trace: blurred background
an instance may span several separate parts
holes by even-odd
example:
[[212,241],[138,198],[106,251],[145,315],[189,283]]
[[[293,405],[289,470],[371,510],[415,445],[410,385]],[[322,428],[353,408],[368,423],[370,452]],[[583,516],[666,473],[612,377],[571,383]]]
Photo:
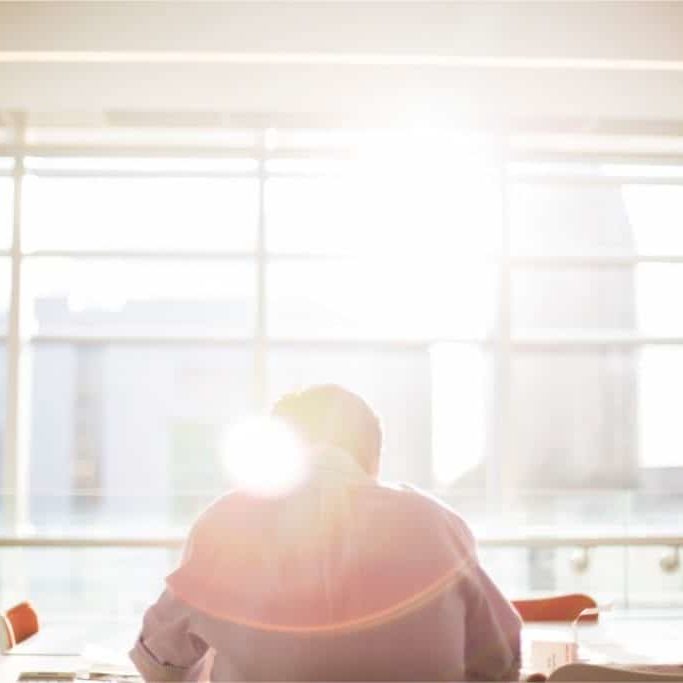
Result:
[[365,396],[381,416],[385,437],[381,475],[432,491],[467,517],[479,539],[482,561],[510,597],[581,590],[624,606],[683,605],[683,424],[683,4],[662,2],[221,2],[54,1],[0,2],[0,601],[7,605],[29,596],[43,611],[135,616],[161,588],[193,517],[227,487],[220,455],[225,427],[265,409],[279,394],[313,382],[340,382]]

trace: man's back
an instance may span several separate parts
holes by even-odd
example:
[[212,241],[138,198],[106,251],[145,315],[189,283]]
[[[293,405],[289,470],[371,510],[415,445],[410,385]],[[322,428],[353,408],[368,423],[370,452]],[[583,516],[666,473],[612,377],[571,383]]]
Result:
[[215,651],[212,680],[409,680],[514,679],[519,665],[519,618],[479,566],[471,534],[458,515],[414,490],[382,486],[371,481],[315,480],[303,490],[286,498],[268,500],[232,493],[216,503],[200,518],[191,535],[184,564],[167,579],[167,591],[148,613],[142,635],[133,655],[140,668],[159,678],[154,662],[165,662],[181,669],[195,666],[209,648]]

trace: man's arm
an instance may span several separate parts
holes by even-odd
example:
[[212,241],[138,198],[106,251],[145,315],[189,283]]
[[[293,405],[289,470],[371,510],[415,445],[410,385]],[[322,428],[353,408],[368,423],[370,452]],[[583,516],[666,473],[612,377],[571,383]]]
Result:
[[482,568],[477,563],[471,569],[464,583],[466,611],[465,642],[466,675],[469,680],[508,681],[518,680],[521,656],[520,634],[521,630],[521,619],[515,610]]
[[130,653],[130,657],[145,681],[181,681],[196,680],[209,647],[198,636],[190,631],[190,615],[189,608],[173,596],[169,591],[165,591],[156,603],[149,608],[145,614],[141,633],[133,649]]

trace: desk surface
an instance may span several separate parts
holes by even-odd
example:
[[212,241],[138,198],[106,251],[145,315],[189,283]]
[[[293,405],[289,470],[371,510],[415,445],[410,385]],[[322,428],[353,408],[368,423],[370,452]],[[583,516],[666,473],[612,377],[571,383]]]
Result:
[[[0,683],[14,683],[21,672],[30,671],[60,671],[87,672],[94,663],[118,668],[133,673],[133,667],[126,655],[134,641],[140,626],[140,620],[131,621],[127,620],[63,619],[53,619],[44,624],[38,634],[15,647],[10,654],[0,655]],[[96,665],[97,670],[104,668]]]
[[[0,657],[0,682],[14,683],[21,671],[87,671],[90,662],[94,661],[115,664],[126,663],[126,654],[135,637],[139,623],[130,621],[111,622],[90,620],[55,621],[47,624],[38,636],[17,647],[12,653]],[[596,663],[615,662],[626,664],[683,664],[683,610],[636,610],[608,613],[602,616],[600,623],[582,625],[578,629],[580,658]],[[573,634],[570,624],[527,624],[523,631],[523,667],[528,670],[531,640],[572,640]]]
[[[613,663],[634,664],[638,663],[659,664],[683,664],[683,610],[634,610],[632,611],[618,611],[601,615],[600,621],[595,624],[583,624],[578,629],[579,658],[594,663]],[[572,641],[575,635],[570,624],[525,624],[523,635],[524,645],[523,660],[525,664],[529,663],[529,647],[532,640],[559,640]]]

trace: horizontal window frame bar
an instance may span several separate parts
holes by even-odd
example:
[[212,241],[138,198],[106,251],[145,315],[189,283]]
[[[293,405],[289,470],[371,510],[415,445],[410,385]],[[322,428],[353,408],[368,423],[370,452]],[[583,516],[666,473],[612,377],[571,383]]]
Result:
[[[251,345],[257,342],[254,337],[233,335],[155,334],[125,334],[117,335],[37,333],[23,338],[26,344],[70,343],[75,344],[112,344],[175,345],[179,344],[216,345]],[[430,347],[450,344],[486,347],[495,346],[498,342],[497,338],[467,337],[445,337],[425,339],[382,339],[270,336],[263,341],[268,347],[306,347],[317,346],[345,348],[370,348],[385,349],[400,348],[429,350]],[[588,348],[663,346],[683,346],[683,336],[639,336],[627,337],[618,335],[588,338],[558,336],[538,338],[522,337],[512,338],[509,343],[513,350],[584,350]],[[7,339],[3,333],[0,337],[0,343]]]
[[[69,344],[77,346],[119,345],[164,346],[186,345],[211,347],[215,346],[252,348],[256,342],[255,337],[232,335],[179,334],[69,334],[44,332],[25,336],[22,340],[23,346],[58,344]],[[298,337],[270,337],[262,342],[268,347],[276,349],[289,348],[316,348],[348,350],[378,350],[383,351],[418,350],[429,352],[431,348],[444,345],[459,345],[492,349],[500,342],[494,338],[469,337],[418,339],[354,339]],[[640,348],[662,346],[683,348],[683,336],[659,337],[633,337],[609,336],[585,339],[558,336],[542,338],[513,338],[508,342],[513,352],[539,351],[544,352],[583,352],[587,350]],[[1,333],[0,344],[7,343],[7,333]]]
[[[82,345],[101,345],[110,344],[133,345],[175,345],[192,344],[210,346],[228,346],[253,347],[257,342],[256,337],[245,337],[221,335],[210,336],[204,335],[123,335],[119,336],[105,335],[84,335],[37,333],[24,339],[25,344],[49,344],[56,343]],[[262,342],[268,347],[316,347],[351,349],[406,350],[422,349],[427,350],[436,343],[430,340],[372,339],[303,338],[278,338],[270,337]],[[471,345],[483,345],[492,343],[480,338],[462,338],[435,342],[440,343]],[[0,343],[5,339],[0,336]]]
[[[86,249],[36,249],[23,249],[20,255],[24,260],[51,258],[135,261],[145,260],[195,261],[254,261],[259,257],[256,251],[227,250],[139,249],[92,250]],[[683,264],[683,254],[653,254],[613,256],[596,253],[573,256],[555,255],[519,255],[511,257],[504,262],[516,269],[552,269],[579,268],[594,269],[636,266],[640,264]],[[351,253],[297,252],[270,251],[265,254],[266,261],[349,262],[373,260],[373,257]],[[494,254],[473,252],[453,254],[453,262],[472,261],[473,257],[484,266],[499,262],[500,258]],[[0,249],[0,258],[12,256],[11,249]]]
[[[264,148],[258,145],[247,146],[168,144],[164,145],[146,144],[56,144],[40,143],[21,146],[9,144],[0,144],[0,157],[11,158],[22,156],[27,158],[134,159],[174,159],[239,160],[289,161],[364,162],[366,150],[373,149],[372,143],[369,147],[362,142],[349,145],[309,146],[274,146]],[[478,146],[462,144],[454,147],[453,156],[457,156],[457,152],[469,151],[474,152],[487,152],[493,164],[497,158],[490,145]],[[438,142],[421,145],[420,149],[438,149]],[[416,148],[411,145],[409,149],[412,153]]]
[[555,268],[562,269],[575,267],[579,268],[594,269],[618,267],[632,267],[641,264],[683,264],[683,255],[676,254],[666,255],[658,254],[613,256],[596,254],[592,255],[585,255],[573,256],[554,255],[542,256],[513,256],[508,261],[510,266],[517,269],[550,269]]
[[683,186],[683,176],[679,177],[622,176],[601,176],[562,174],[509,173],[508,177],[511,184],[574,186],[611,186],[618,187],[628,185]]
[[231,171],[208,171],[156,170],[152,171],[136,170],[118,170],[96,169],[92,170],[64,169],[31,169],[26,171],[25,175],[40,178],[91,179],[162,179],[185,179],[189,180],[196,179],[249,179],[258,180],[258,174],[257,170]]
[[589,338],[565,337],[560,335],[553,337],[536,338],[524,337],[514,337],[509,341],[513,350],[563,351],[570,350],[582,351],[593,348],[599,349],[606,348],[637,348],[649,346],[683,346],[683,336],[637,336],[629,337],[618,335]]
[[[102,178],[123,179],[245,179],[258,180],[260,176],[257,169],[231,170],[203,170],[159,169],[155,170],[117,169],[47,169],[27,168],[25,175],[40,178],[93,179]],[[514,185],[600,186],[619,187],[630,185],[683,186],[683,177],[621,176],[601,176],[565,174],[517,172],[509,172],[508,179]],[[319,169],[274,170],[266,168],[262,174],[265,180],[288,179],[312,180],[342,178],[349,174],[348,169],[317,170]],[[3,177],[11,177],[12,173],[4,173]]]
[[[22,251],[21,258],[27,260],[53,258],[60,258],[78,260],[103,260],[138,261],[142,260],[157,261],[181,261],[190,263],[194,261],[227,261],[254,262],[259,258],[258,251],[222,250],[164,250],[152,249],[148,250],[134,249],[99,250],[77,249],[34,249]],[[348,260],[354,258],[345,254],[324,254],[300,252],[268,252],[265,259],[279,262],[284,261],[311,261]],[[11,255],[9,249],[6,255]],[[0,257],[6,254],[0,253]]]
[[[208,144],[113,143],[104,141],[100,143],[55,143],[39,142],[20,145],[9,143],[0,143],[0,156],[12,158],[18,156],[34,157],[147,158],[191,157],[213,159],[260,159],[264,149],[257,144],[246,145]],[[672,166],[683,165],[683,152],[651,151],[637,152],[599,151],[545,147],[516,142],[513,137],[510,142],[507,160],[512,163],[577,163],[639,166]],[[277,143],[266,149],[266,159],[357,161],[367,147],[363,140],[347,144],[278,146]],[[455,150],[490,150],[493,161],[496,155],[491,143],[480,145],[456,145]],[[439,142],[431,141],[421,145],[421,149],[436,148]],[[383,143],[381,133],[376,140]]]
[[[86,179],[189,179],[257,180],[261,177],[257,169],[231,170],[177,170],[74,169],[29,169],[25,170],[25,175],[40,178]],[[677,186],[683,185],[683,177],[619,176],[599,176],[564,174],[540,174],[521,172],[508,174],[509,181],[514,185],[553,185],[565,187],[584,186],[620,187],[630,185]],[[350,175],[346,169],[318,170],[314,169],[278,170],[265,169],[262,174],[265,180],[293,179],[310,180],[343,178]],[[0,177],[12,177],[11,172],[1,172]]]
[[162,335],[146,334],[107,335],[93,334],[64,334],[38,333],[23,338],[24,345],[63,344],[69,344],[77,346],[125,345],[159,346],[195,345],[203,346],[250,347],[256,342],[251,336],[223,335],[166,334]]
[[21,252],[21,258],[27,261],[43,259],[70,259],[82,261],[93,260],[122,261],[181,261],[186,262],[199,261],[228,261],[251,262],[256,260],[256,252],[232,251],[220,250],[210,251],[160,250],[88,250],[51,249],[34,249]]
[[[25,171],[25,176],[71,178],[160,178],[246,178],[251,179],[260,177],[257,169],[199,169],[195,170],[173,169],[117,169],[95,168],[89,169],[67,168],[33,168],[29,166]],[[515,171],[509,170],[506,177],[514,184],[552,184],[570,186],[578,185],[615,186],[640,184],[649,185],[683,185],[683,176],[611,175],[550,172]],[[293,178],[309,179],[342,177],[348,172],[345,168],[327,170],[315,169],[308,170],[304,169],[270,169],[266,168],[263,173],[266,179]],[[0,172],[0,177],[12,177],[12,170],[4,170]],[[320,161],[337,161],[329,158]],[[187,159],[196,159],[199,157],[183,157]],[[299,160],[292,157],[291,161]],[[438,175],[444,175],[441,170]],[[274,161],[280,159],[266,159]]]
[[[258,143],[250,146],[167,144],[58,144],[39,143],[22,145],[0,144],[0,157],[72,158],[161,159],[186,159],[191,158],[213,160],[248,160],[259,161],[264,155],[263,149]],[[357,150],[361,149],[361,145],[349,147],[340,146],[320,147],[306,147],[300,146],[267,148],[265,152],[265,160],[309,160],[352,161],[357,158]]]
[[[163,169],[121,169],[33,168],[29,166],[23,174],[40,178],[65,178],[84,179],[88,178],[173,179],[209,179],[213,178],[236,179],[260,179],[258,168],[248,169],[207,169],[203,170]],[[683,186],[683,176],[613,175],[583,173],[541,172],[508,169],[506,173],[508,180],[514,185],[602,186],[646,185],[663,186]],[[334,162],[355,162],[354,158],[337,158],[330,156],[268,156],[266,158],[266,167],[262,174],[265,179],[320,179],[344,177],[349,171],[343,168],[326,170],[316,169],[268,169],[267,161],[298,161],[305,159]],[[242,157],[205,157],[198,155],[180,157],[171,155],[143,156],[115,155],[81,156],[67,155],[71,158],[104,159],[108,158],[127,159],[211,159],[241,159]],[[0,177],[13,177],[12,169],[2,169]],[[256,163],[257,159],[253,157],[243,157]],[[49,154],[39,158],[52,158]],[[683,167],[683,157],[679,163]],[[438,175],[444,174],[437,169]]]
[[28,169],[25,175],[41,178],[94,179],[102,178],[147,179],[246,179],[257,180],[262,176],[267,181],[273,179],[308,179],[312,180],[323,179],[344,178],[345,170],[336,171],[307,170],[266,170],[260,175],[258,170],[230,171],[220,171],[202,170],[194,171],[172,170],[120,170],[94,169],[90,170],[70,169]]
[[683,165],[683,152],[652,151],[634,152],[622,151],[594,151],[586,149],[562,149],[532,145],[517,142],[511,138],[508,160],[512,163],[575,163],[619,165],[630,166],[672,166]]

